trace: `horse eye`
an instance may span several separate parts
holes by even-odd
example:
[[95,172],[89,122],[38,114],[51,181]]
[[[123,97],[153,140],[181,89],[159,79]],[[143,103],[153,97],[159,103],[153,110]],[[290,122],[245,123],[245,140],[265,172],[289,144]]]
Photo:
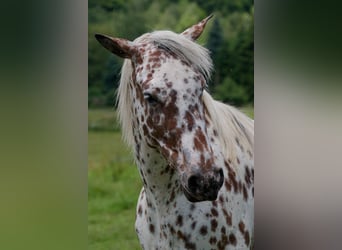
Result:
[[159,103],[158,99],[151,94],[149,93],[144,93],[144,99],[151,105],[155,105]]

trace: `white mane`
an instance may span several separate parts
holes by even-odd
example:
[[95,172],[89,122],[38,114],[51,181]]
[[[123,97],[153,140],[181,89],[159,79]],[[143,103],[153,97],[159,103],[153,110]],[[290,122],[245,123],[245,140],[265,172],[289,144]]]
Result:
[[[232,160],[234,160],[236,156],[236,146],[238,143],[246,150],[250,150],[251,154],[254,150],[254,121],[241,112],[235,108],[231,106],[222,103],[213,99],[208,92],[204,91],[203,95],[203,99],[204,105],[208,111],[210,119],[218,133],[221,144],[222,150],[226,159],[229,158]],[[236,141],[237,138],[239,142]]]
[[[227,158],[234,158],[235,152],[236,138],[238,138],[241,145],[245,148],[253,150],[254,144],[254,122],[246,116],[234,108],[214,100],[205,90],[203,96],[204,104],[209,114],[211,120],[218,133],[222,146],[222,150]],[[134,43],[138,44],[143,42],[154,43],[161,48],[175,54],[177,58],[184,60],[201,72],[204,77],[208,80],[212,69],[212,63],[208,50],[183,36],[169,31],[154,31],[156,32],[146,34],[136,39]],[[117,94],[118,99],[118,115],[122,130],[124,140],[129,146],[133,147],[134,143],[132,121],[133,123],[133,115],[131,107],[133,101],[129,85],[133,71],[130,59],[125,59],[122,69],[120,83]]]

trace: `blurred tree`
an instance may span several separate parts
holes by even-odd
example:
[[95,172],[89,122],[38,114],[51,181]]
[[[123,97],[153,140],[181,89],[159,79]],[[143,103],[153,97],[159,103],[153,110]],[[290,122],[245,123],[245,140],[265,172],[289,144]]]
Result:
[[210,0],[212,1],[204,0],[195,0],[196,3],[208,13],[213,13],[211,12],[219,11],[224,15],[228,15],[233,12],[238,11],[242,12],[244,11],[248,11],[253,4],[253,0],[228,0],[230,1],[224,0]]
[[179,13],[181,13],[180,17],[175,28],[173,29],[177,32],[182,32],[189,27],[196,23],[203,18],[206,17],[206,13],[194,2],[190,2],[189,4],[187,0],[182,0],[179,4]]
[[88,8],[90,9],[94,8],[99,7],[103,9],[108,12],[110,11],[117,10],[115,11],[120,10],[125,8],[125,2],[128,0],[89,0],[88,3]]
[[89,22],[88,35],[88,72],[89,106],[108,105],[112,106],[114,102],[114,92],[117,87],[122,60],[108,53],[94,38],[94,33],[103,33],[132,40],[144,33],[156,30],[167,29],[179,32],[192,25],[210,14],[215,13],[214,18],[198,41],[201,44],[205,44],[211,53],[215,68],[209,87],[214,96],[224,101],[237,105],[243,105],[254,101],[253,65],[254,48],[253,17],[254,13],[253,0],[215,0],[211,1],[203,0],[175,0],[171,2],[164,0],[89,0],[88,18]]
[[224,57],[220,57],[220,52],[222,51],[221,47],[225,46],[223,39],[222,29],[218,18],[214,18],[213,24],[210,30],[206,47],[208,48],[211,53],[211,56],[213,61],[214,67],[214,71],[211,79],[211,83],[208,85],[213,87],[216,85],[220,83],[221,79],[224,61]]
[[104,85],[103,94],[106,98],[105,99],[105,104],[109,106],[113,106],[115,103],[115,91],[118,87],[119,86],[120,78],[121,66],[123,62],[123,60],[118,58],[111,54],[110,55],[108,59],[106,67],[104,71],[104,80],[103,78]]
[[226,77],[223,82],[219,85],[216,86],[213,95],[217,99],[235,106],[240,106],[247,103],[247,95],[245,90],[242,86],[237,84],[232,78],[228,77]]

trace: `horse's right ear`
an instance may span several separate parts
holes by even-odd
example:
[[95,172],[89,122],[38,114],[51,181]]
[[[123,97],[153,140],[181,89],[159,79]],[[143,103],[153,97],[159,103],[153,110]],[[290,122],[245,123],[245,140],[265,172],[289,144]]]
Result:
[[199,38],[203,31],[207,23],[213,16],[213,14],[210,15],[198,23],[192,26],[181,33],[181,35],[182,35],[189,39],[193,41],[195,41]]
[[119,38],[113,38],[105,35],[99,34],[95,34],[95,37],[101,45],[114,54],[120,57],[124,58],[128,58],[130,59],[135,54],[137,50],[135,45],[130,41],[125,39]]

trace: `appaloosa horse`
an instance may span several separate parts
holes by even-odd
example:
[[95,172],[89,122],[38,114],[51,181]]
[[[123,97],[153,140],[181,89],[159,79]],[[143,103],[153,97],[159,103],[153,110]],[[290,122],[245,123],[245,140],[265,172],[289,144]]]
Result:
[[253,244],[254,176],[253,150],[254,146],[254,121],[250,119],[235,109],[212,99],[205,89],[212,67],[212,63],[207,50],[194,42],[201,34],[210,16],[179,34],[168,31],[157,31],[145,34],[133,41],[96,34],[97,40],[107,49],[116,55],[125,58],[118,93],[118,110],[124,137],[128,144],[133,147],[136,161],[144,185],[138,202],[135,227],[142,248],[147,250],[156,249],[251,249]]

